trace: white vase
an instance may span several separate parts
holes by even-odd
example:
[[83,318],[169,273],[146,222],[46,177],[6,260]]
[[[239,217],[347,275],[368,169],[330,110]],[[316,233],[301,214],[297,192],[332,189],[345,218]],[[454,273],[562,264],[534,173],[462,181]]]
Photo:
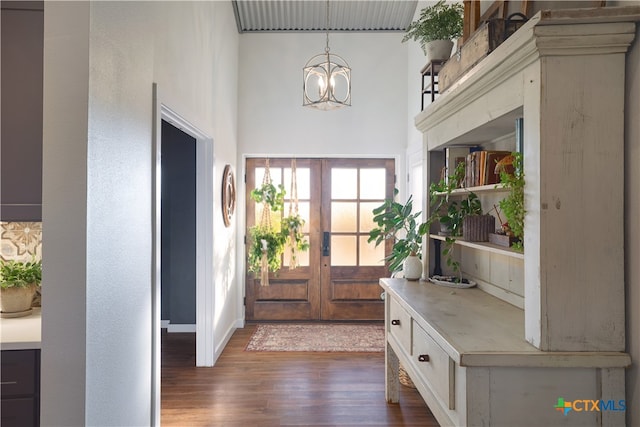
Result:
[[403,274],[405,279],[410,280],[417,280],[421,278],[422,272],[422,262],[418,256],[408,256],[405,260],[403,264]]
[[445,61],[450,58],[454,43],[450,40],[435,40],[426,43],[424,48],[428,62],[434,60],[441,60]]

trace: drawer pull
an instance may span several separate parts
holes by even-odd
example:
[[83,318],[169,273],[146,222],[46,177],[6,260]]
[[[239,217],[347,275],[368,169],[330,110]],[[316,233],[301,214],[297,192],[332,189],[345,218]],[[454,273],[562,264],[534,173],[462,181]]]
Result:
[[11,385],[18,384],[18,382],[16,381],[2,381],[1,383],[0,381],[0,385],[4,386],[5,385]]
[[423,362],[429,362],[430,358],[429,355],[419,355],[418,357],[418,361]]
[[391,320],[391,324],[394,325],[400,325],[400,320],[396,319],[392,319],[394,320]]

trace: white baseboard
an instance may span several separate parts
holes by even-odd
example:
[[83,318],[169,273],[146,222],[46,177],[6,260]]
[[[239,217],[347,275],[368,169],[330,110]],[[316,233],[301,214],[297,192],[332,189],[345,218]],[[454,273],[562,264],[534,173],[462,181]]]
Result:
[[244,327],[244,318],[238,319],[234,322],[229,327],[220,341],[214,350],[214,365],[217,360],[223,351],[236,329]]

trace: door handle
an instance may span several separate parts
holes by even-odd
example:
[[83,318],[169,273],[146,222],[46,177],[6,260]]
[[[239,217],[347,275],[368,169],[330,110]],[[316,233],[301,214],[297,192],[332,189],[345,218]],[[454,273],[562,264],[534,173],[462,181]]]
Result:
[[329,256],[330,254],[330,234],[329,232],[325,232],[323,233],[322,252],[322,256]]

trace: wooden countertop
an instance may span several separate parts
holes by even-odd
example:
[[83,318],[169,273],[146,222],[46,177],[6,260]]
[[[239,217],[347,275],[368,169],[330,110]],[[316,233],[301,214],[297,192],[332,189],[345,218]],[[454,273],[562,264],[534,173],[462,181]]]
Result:
[[41,308],[34,308],[32,315],[16,318],[0,318],[0,350],[6,350],[41,349]]
[[564,367],[626,367],[630,365],[630,357],[627,353],[617,352],[555,352],[541,351],[525,340],[524,325],[524,311],[476,288],[464,289],[457,289],[436,285],[430,282],[383,278],[379,282],[387,294],[395,298],[403,308],[407,310],[417,324],[421,327],[449,354],[451,358],[462,366],[491,366]]

